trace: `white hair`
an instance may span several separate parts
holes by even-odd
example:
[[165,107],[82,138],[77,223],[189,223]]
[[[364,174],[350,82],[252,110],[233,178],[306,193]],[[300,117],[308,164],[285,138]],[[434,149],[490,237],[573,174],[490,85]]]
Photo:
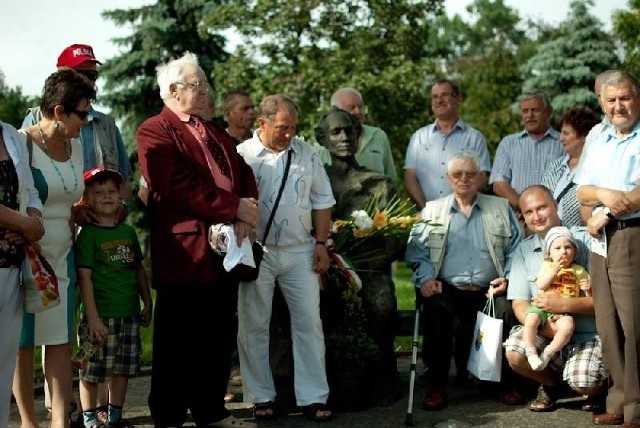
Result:
[[480,160],[478,154],[472,151],[463,151],[452,154],[448,161],[447,167],[447,171],[451,170],[453,162],[457,160],[462,161],[460,162],[471,164],[475,166],[478,171],[480,171]]
[[344,87],[337,90],[333,94],[330,101],[332,106],[335,106],[339,108],[344,109],[344,107],[340,104],[340,100],[343,94],[347,94],[347,93],[355,95],[360,99],[362,103],[363,98],[360,92],[353,88],[348,87]]
[[181,82],[185,69],[191,66],[193,67],[200,68],[196,54],[186,51],[183,56],[179,58],[160,65],[156,68],[157,80],[160,92],[160,97],[163,99],[167,98],[171,96],[170,86],[175,83]]

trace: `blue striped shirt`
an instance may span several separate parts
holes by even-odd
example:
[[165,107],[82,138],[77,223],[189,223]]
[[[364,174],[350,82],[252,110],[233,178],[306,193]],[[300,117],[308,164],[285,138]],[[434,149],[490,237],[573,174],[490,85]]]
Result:
[[568,165],[569,157],[570,156],[566,155],[555,160],[549,165],[542,178],[541,184],[545,186],[551,190],[555,199],[568,187],[570,187],[562,196],[558,202],[558,214],[562,221],[563,225],[568,227],[575,226],[581,226],[582,222],[580,212],[580,204],[577,199],[577,187],[573,181],[574,174],[576,170],[570,170]]
[[[622,138],[618,137],[616,129],[611,127],[601,134],[591,143],[583,161],[579,167],[574,180],[579,185],[591,185],[599,187],[623,191],[629,191],[635,189],[640,183],[640,122],[638,122],[630,133]],[[640,218],[640,211],[636,211],[630,215],[623,217],[623,219]]]
[[480,170],[485,171],[491,171],[491,166],[489,154],[485,137],[476,129],[466,124],[462,119],[458,119],[452,131],[445,137],[436,122],[420,128],[412,135],[406,152],[404,169],[416,169],[417,180],[427,201],[432,201],[451,194],[452,190],[447,180],[447,165],[450,158],[453,154],[463,151],[474,151],[480,159]]
[[519,194],[528,186],[540,183],[547,166],[554,160],[562,156],[564,152],[559,141],[560,134],[556,130],[549,128],[541,139],[537,141],[524,130],[504,137],[498,146],[489,180],[490,184],[500,181],[506,182]]

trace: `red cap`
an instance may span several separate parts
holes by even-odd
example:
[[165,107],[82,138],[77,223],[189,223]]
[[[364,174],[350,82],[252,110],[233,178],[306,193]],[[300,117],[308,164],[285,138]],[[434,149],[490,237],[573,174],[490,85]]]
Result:
[[69,67],[74,68],[85,62],[91,62],[101,64],[95,57],[92,47],[84,44],[74,44],[64,49],[58,58],[57,67]]
[[83,178],[86,186],[92,182],[95,181],[99,178],[104,178],[105,180],[109,178],[115,182],[117,186],[120,186],[124,180],[122,175],[118,171],[101,167],[99,167],[87,171],[83,174]]

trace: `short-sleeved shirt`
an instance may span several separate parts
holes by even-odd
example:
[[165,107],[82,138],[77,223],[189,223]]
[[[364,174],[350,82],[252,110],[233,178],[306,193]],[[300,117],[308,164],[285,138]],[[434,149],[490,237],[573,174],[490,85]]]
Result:
[[450,134],[444,135],[436,122],[420,128],[412,135],[406,152],[404,169],[412,169],[416,171],[417,180],[424,195],[429,202],[451,194],[452,190],[447,179],[447,168],[448,162],[453,154],[463,151],[471,151],[476,153],[480,160],[480,170],[485,171],[491,171],[491,166],[489,154],[485,137],[476,129],[467,124],[459,118]]
[[[629,134],[621,138],[617,134],[615,127],[609,127],[591,143],[584,159],[580,164],[574,179],[578,186],[589,185],[623,191],[631,191],[640,185],[640,121]],[[640,212],[636,211],[621,219],[640,218]]]
[[[578,297],[580,293],[580,281],[584,279],[589,279],[589,274],[583,267],[577,264],[573,264],[568,268],[564,268],[560,269],[545,291],[553,291],[565,297]],[[543,263],[538,276],[553,269],[553,265],[551,261],[545,260]]]
[[490,184],[500,181],[506,182],[519,194],[530,185],[540,184],[544,173],[548,165],[554,160],[563,156],[564,152],[559,141],[560,134],[556,130],[549,128],[540,140],[536,140],[530,136],[528,132],[524,131],[506,136],[498,145],[490,178]]
[[[537,275],[544,260],[543,243],[539,235],[535,234],[526,238],[519,243],[507,265],[509,284],[507,290],[507,299],[512,300],[521,300],[530,301],[539,291],[536,281]],[[574,333],[571,339],[571,343],[578,344],[593,339],[596,335],[595,315],[572,314],[576,324]],[[583,227],[571,228],[573,235],[580,248],[576,263],[588,267],[588,259],[590,251],[589,244],[592,239]]]
[[92,278],[95,303],[100,317],[107,318],[121,318],[134,316],[140,313],[140,306],[138,272],[138,267],[143,258],[136,232],[131,226],[124,224],[110,227],[89,224],[82,227],[75,244],[76,268],[92,269]]
[[251,139],[245,141],[236,147],[238,152],[253,170],[260,197],[260,216],[257,231],[258,239],[262,238],[279,189],[283,179],[288,153],[292,152],[291,166],[286,180],[284,190],[275,214],[271,228],[265,244],[281,247],[297,247],[304,251],[308,250],[303,244],[313,244],[312,231],[312,211],[330,208],[334,205],[335,201],[328,176],[318,154],[304,141],[294,137],[286,150],[275,152],[266,148],[260,140],[258,130]]

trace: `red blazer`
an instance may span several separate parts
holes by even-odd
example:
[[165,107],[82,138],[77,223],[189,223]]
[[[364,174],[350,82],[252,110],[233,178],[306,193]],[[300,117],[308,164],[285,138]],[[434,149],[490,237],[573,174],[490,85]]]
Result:
[[166,106],[160,114],[149,118],[138,128],[136,137],[141,170],[148,183],[150,193],[147,206],[150,225],[150,241],[152,260],[152,281],[154,286],[206,283],[216,280],[223,271],[222,258],[213,254],[207,240],[208,227],[215,223],[234,221],[241,196],[258,198],[258,191],[252,170],[237,152],[233,141],[223,128],[211,122],[205,122],[210,131],[222,143],[229,157],[234,186],[232,193],[217,187],[213,179],[200,144],[185,124]]

